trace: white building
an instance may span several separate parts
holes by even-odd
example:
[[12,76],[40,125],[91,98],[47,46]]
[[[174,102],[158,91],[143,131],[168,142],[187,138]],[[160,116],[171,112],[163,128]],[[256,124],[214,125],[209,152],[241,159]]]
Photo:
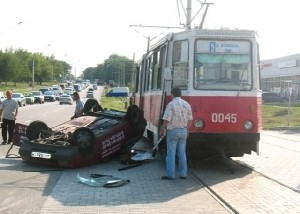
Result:
[[263,91],[269,91],[279,93],[283,95],[288,96],[291,91],[291,101],[300,101],[300,54],[293,55],[268,60],[261,60],[261,85]]

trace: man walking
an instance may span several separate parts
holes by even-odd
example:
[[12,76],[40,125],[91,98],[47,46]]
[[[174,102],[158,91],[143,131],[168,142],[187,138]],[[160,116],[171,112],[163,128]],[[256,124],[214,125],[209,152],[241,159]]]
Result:
[[187,175],[187,170],[186,147],[186,142],[188,134],[188,130],[191,124],[192,120],[192,115],[191,106],[185,101],[181,97],[181,88],[176,87],[171,90],[171,94],[173,99],[167,106],[165,112],[163,116],[164,121],[160,133],[161,138],[165,133],[165,129],[167,129],[167,145],[166,168],[166,176],[162,176],[161,178],[167,180],[171,180],[175,179],[175,161],[176,149],[179,157],[179,175],[181,179],[185,179]]
[[84,107],[84,102],[80,97],[80,96],[78,92],[74,92],[73,95],[73,99],[76,103],[75,112],[73,116],[70,118],[72,119],[76,118],[82,115],[82,110]]
[[[12,141],[13,134],[15,125],[15,121],[18,113],[18,108],[19,106],[16,100],[12,99],[12,91],[8,90],[7,92],[6,90],[6,95],[7,99],[3,100],[2,104],[0,106],[0,119],[2,115],[2,136],[3,140],[2,144],[10,144]],[[7,131],[8,133],[8,142],[7,139]]]

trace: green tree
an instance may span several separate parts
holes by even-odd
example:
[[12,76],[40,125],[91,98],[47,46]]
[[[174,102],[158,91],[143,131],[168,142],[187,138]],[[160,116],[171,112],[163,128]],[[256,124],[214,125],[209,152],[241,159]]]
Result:
[[134,64],[134,62],[126,57],[117,55],[118,54],[113,54],[109,56],[109,58],[104,61],[104,64],[100,64],[95,68],[91,67],[84,70],[83,73],[83,78],[92,80],[95,79],[99,79],[102,81],[109,82],[109,80],[114,80],[115,83],[120,86],[128,86],[131,82],[132,72],[132,68]]

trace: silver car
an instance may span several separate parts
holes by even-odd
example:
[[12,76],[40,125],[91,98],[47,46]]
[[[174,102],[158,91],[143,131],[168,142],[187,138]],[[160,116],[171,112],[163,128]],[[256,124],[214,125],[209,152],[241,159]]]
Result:
[[17,101],[19,106],[22,107],[22,106],[26,106],[26,99],[22,93],[12,93],[12,98],[16,100]]
[[73,100],[71,95],[65,94],[64,94],[59,97],[59,101],[60,105],[64,104],[68,104],[72,105],[73,104]]
[[92,91],[88,91],[86,97],[89,98],[94,98],[94,92]]

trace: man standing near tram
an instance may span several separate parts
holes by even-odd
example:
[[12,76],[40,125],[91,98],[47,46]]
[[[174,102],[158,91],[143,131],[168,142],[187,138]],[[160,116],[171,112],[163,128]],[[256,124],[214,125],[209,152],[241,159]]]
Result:
[[[15,126],[15,122],[18,112],[18,108],[19,106],[16,100],[12,99],[12,92],[13,91],[10,90],[6,91],[6,95],[7,99],[3,100],[3,101],[0,106],[0,119],[2,115],[2,136],[3,140],[2,144],[8,144],[12,143],[12,139]],[[8,141],[7,138],[7,131],[8,133]]]
[[160,177],[165,180],[175,180],[175,161],[176,149],[179,157],[179,175],[181,179],[185,179],[187,175],[187,167],[186,148],[186,144],[188,135],[188,131],[193,119],[192,115],[191,106],[185,101],[181,97],[181,90],[179,87],[175,87],[171,90],[171,94],[173,98],[171,102],[167,106],[165,112],[163,116],[163,123],[162,128],[160,132],[161,137],[165,135],[165,128],[167,131],[167,145],[166,168],[166,176]]

